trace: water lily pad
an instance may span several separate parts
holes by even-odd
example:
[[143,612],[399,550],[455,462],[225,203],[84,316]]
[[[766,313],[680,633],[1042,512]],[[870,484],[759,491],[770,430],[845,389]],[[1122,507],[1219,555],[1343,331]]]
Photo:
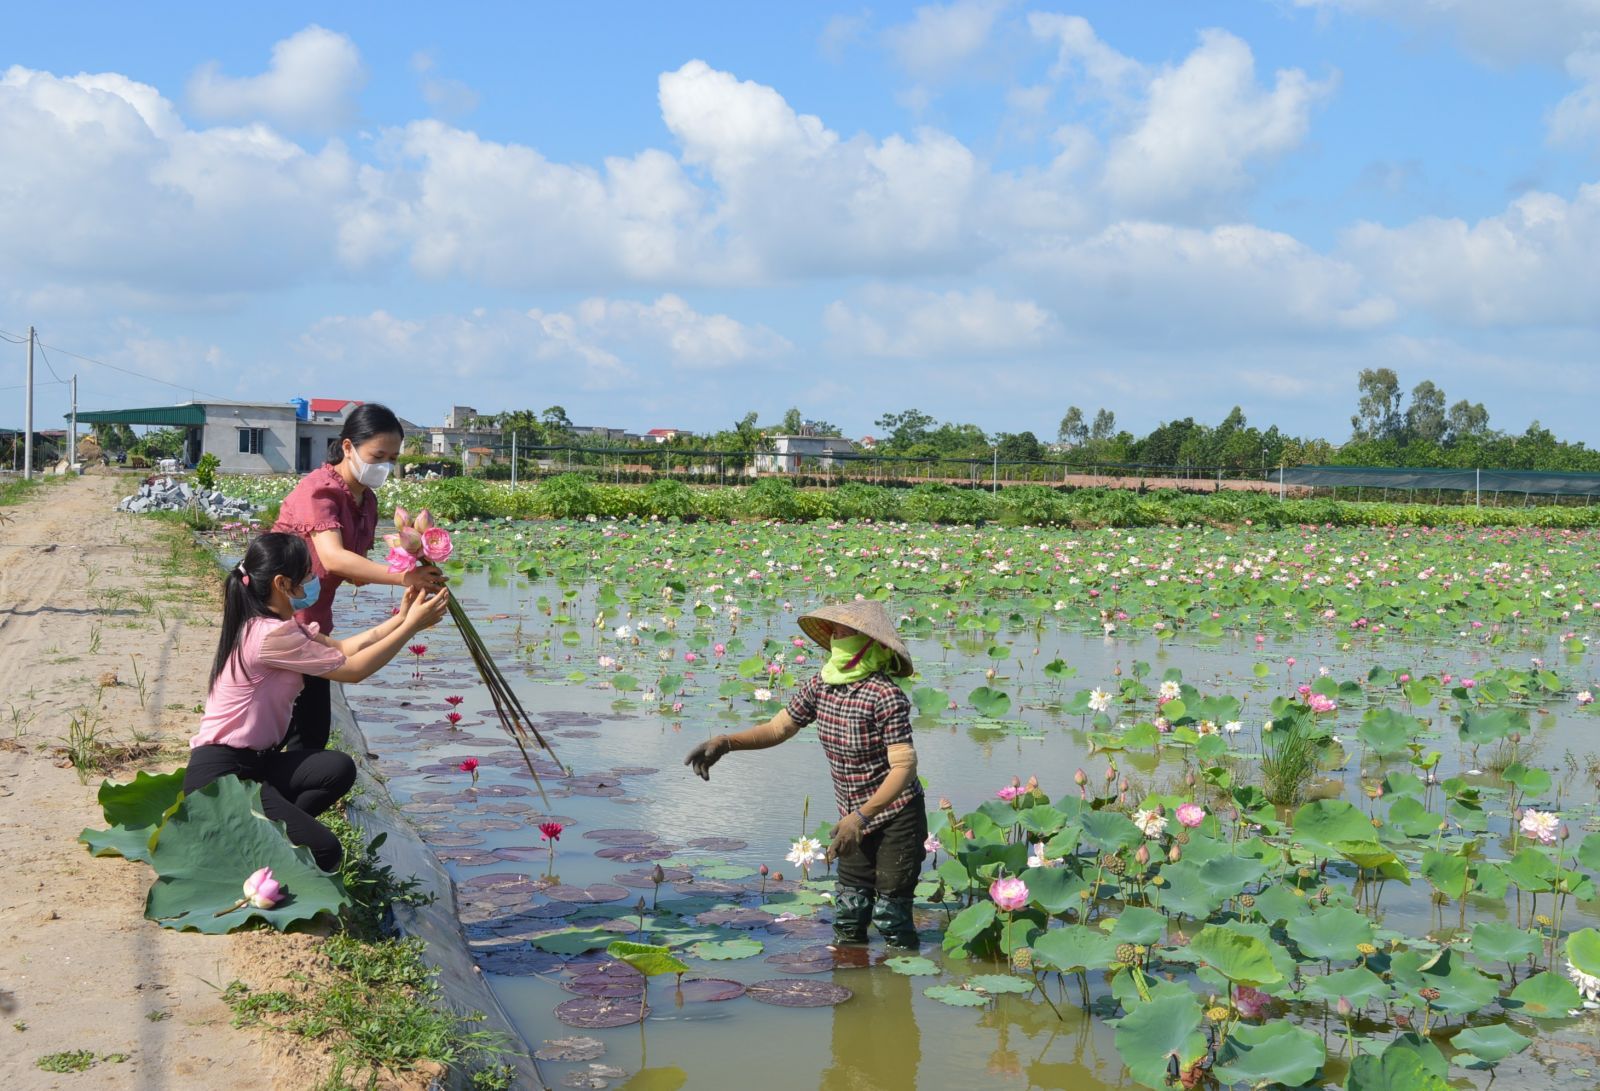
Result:
[[583,887],[562,884],[549,887],[543,892],[553,900],[593,904],[620,901],[631,897],[627,888],[611,884],[598,883]]
[[687,841],[688,847],[703,851],[714,852],[737,852],[748,848],[748,842],[734,838],[722,837],[703,837]]
[[602,997],[627,997],[643,994],[646,989],[646,977],[629,967],[626,975],[602,970],[589,973],[561,982],[564,990],[583,996]]
[[764,945],[761,941],[744,937],[723,941],[704,941],[693,944],[687,950],[692,957],[708,960],[733,960],[747,958],[761,953],[764,949]]
[[1470,1054],[1490,1067],[1508,1056],[1522,1051],[1532,1044],[1532,1039],[1520,1035],[1504,1024],[1492,1024],[1487,1026],[1466,1028],[1455,1035],[1451,1040],[1452,1047]]
[[772,916],[757,909],[728,906],[705,911],[695,917],[696,922],[702,925],[741,928],[751,928],[764,927],[772,923]]
[[570,1037],[558,1039],[545,1040],[534,1055],[537,1059],[555,1062],[584,1062],[597,1059],[605,1053],[605,1046],[600,1040],[590,1037]]
[[844,1003],[853,997],[853,990],[828,982],[798,979],[771,979],[747,985],[747,995],[758,1002],[784,1007],[823,1007]]
[[960,1007],[986,1007],[991,999],[990,995],[955,985],[928,986],[922,991],[925,996],[951,1006]]
[[992,995],[1007,994],[1023,995],[1032,993],[1038,985],[1032,980],[1008,974],[973,975],[963,983],[969,987]]
[[711,978],[685,978],[679,983],[674,992],[674,999],[686,1002],[721,1002],[738,998],[746,994],[746,987],[741,983],[727,979]]
[[623,863],[643,863],[657,861],[670,857],[672,853],[670,849],[664,846],[647,845],[643,846],[614,845],[596,851],[595,856]]
[[907,976],[929,976],[936,975],[941,972],[939,966],[930,959],[919,956],[900,956],[887,959],[884,964],[897,973]]
[[586,839],[599,841],[615,845],[642,846],[652,844],[659,840],[658,835],[650,831],[639,829],[605,828],[585,831],[581,836]]
[[587,1029],[611,1028],[641,1022],[645,1011],[645,1004],[642,996],[616,998],[602,997],[579,997],[559,1004],[553,1011],[559,1021],[571,1026]]

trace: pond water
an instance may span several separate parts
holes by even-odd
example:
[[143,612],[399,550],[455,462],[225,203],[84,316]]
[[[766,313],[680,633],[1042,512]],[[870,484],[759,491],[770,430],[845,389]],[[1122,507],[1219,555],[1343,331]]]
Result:
[[[878,937],[861,965],[836,966],[820,948],[831,939],[821,865],[806,886],[784,858],[794,840],[836,816],[826,763],[809,729],[779,749],[728,755],[704,784],[681,764],[687,750],[710,735],[762,721],[785,696],[785,676],[742,678],[739,666],[757,654],[800,679],[818,666],[817,648],[793,645],[796,617],[823,597],[796,581],[730,612],[692,610],[693,594],[628,605],[625,573],[605,585],[572,577],[526,578],[499,566],[455,575],[456,590],[570,777],[542,763],[545,803],[500,727],[459,639],[448,623],[426,635],[427,650],[348,693],[398,801],[458,878],[467,930],[493,986],[529,1043],[588,1036],[604,1044],[603,1056],[543,1062],[551,1080],[591,1078],[590,1086],[812,1088],[1010,1087],[1095,1089],[1131,1086],[1115,1037],[1111,991],[1092,973],[1092,1011],[1082,1010],[1074,975],[1040,995],[975,995],[974,1007],[950,1006],[923,990],[1009,970],[1004,959],[955,959],[940,950],[939,932],[959,905],[918,902],[931,973],[906,974],[884,965]],[[1072,777],[1081,767],[1097,787],[1112,759],[1135,804],[1147,794],[1198,796],[1183,779],[1202,765],[1189,744],[1095,752],[1095,743],[1158,714],[1153,700],[1127,699],[1096,724],[1080,693],[1175,679],[1210,701],[1235,697],[1242,731],[1225,737],[1241,780],[1251,777],[1273,701],[1319,680],[1365,683],[1374,665],[1418,678],[1496,678],[1540,660],[1563,677],[1563,691],[1512,702],[1528,715],[1517,758],[1552,775],[1544,798],[1571,823],[1574,849],[1594,820],[1596,717],[1573,698],[1588,663],[1571,633],[1537,625],[1493,642],[1453,633],[1404,633],[1378,638],[1341,627],[1228,627],[1219,635],[1102,635],[1004,612],[992,629],[958,628],[961,610],[947,610],[907,640],[925,687],[938,689],[956,705],[926,703],[914,726],[931,813],[942,796],[965,815],[1020,777],[1057,801],[1079,796]],[[1341,691],[1333,732],[1344,748],[1310,790],[1385,814],[1364,790],[1408,763],[1396,756],[1385,767],[1356,737],[1367,707],[1394,707],[1423,719],[1425,748],[1440,750],[1437,780],[1459,775],[1497,799],[1506,742],[1472,748],[1458,740],[1452,708],[1412,707],[1390,683]],[[684,993],[669,974],[650,981],[645,1022],[596,1028],[565,1026],[554,1012],[589,990],[627,1013],[637,982],[605,983],[605,938],[671,943],[691,966]],[[1500,1062],[1496,1077],[1541,1087],[1597,1087],[1596,1015],[1518,1023],[1535,1045]],[[1434,906],[1422,879],[1388,884],[1374,918],[1393,932],[1419,937],[1455,925],[1457,905]],[[700,995],[737,992],[733,986],[691,984],[698,977],[749,985],[772,978],[836,983],[854,995],[832,1006],[794,1007]],[[1328,1061],[1314,1085],[1341,1085],[1345,1030],[1324,1006],[1285,1000],[1277,1010],[1328,1034]],[[338,616],[345,632],[388,616],[390,591],[349,592]],[[1510,896],[1470,898],[1468,922],[1530,920]],[[1507,819],[1490,804],[1485,835],[1496,857],[1513,854]],[[981,717],[968,695],[980,686],[1007,694],[1009,707]],[[1600,905],[1569,900],[1563,930],[1595,923]],[[1452,1067],[1455,1086],[1487,1086],[1491,1073]],[[1354,1030],[1380,1047],[1393,1030],[1376,1018]],[[553,819],[564,825],[551,859],[537,826]],[[1326,883],[1349,892],[1359,881],[1335,868]],[[751,684],[777,689],[770,703],[749,696]],[[670,880],[656,891],[648,872],[658,862]],[[754,873],[761,864],[785,876],[781,884]],[[479,760],[477,787],[459,764]]]

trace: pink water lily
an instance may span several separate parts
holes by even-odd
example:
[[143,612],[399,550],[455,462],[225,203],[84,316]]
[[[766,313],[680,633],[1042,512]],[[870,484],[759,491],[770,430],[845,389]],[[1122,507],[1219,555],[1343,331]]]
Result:
[[1026,908],[1032,897],[1023,879],[1011,877],[1003,877],[995,880],[989,888],[989,894],[998,909],[1009,912],[1013,912]]

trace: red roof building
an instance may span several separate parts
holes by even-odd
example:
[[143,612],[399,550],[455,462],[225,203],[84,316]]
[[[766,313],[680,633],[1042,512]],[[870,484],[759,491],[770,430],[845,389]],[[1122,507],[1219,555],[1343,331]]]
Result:
[[310,403],[310,411],[314,414],[327,414],[336,415],[345,411],[347,407],[360,406],[363,402],[346,399],[324,398],[311,398]]

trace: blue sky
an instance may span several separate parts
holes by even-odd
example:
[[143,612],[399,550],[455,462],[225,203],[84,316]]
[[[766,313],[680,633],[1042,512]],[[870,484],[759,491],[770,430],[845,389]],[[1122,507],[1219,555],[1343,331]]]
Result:
[[[1600,1],[1550,0],[1530,10],[1492,0],[1236,0],[1230,3],[1052,5],[961,0],[945,5],[739,5],[277,5],[257,11],[98,4],[13,11],[0,66],[0,141],[12,152],[0,190],[0,331],[38,326],[44,343],[148,376],[143,379],[51,352],[56,372],[78,371],[83,408],[165,403],[195,391],[258,401],[313,394],[387,401],[415,421],[436,422],[453,401],[489,410],[562,404],[579,423],[716,429],[753,408],[770,419],[792,405],[863,435],[881,412],[903,409],[1050,437],[1067,405],[1111,408],[1132,431],[1187,414],[1214,421],[1238,403],[1252,422],[1343,439],[1361,367],[1385,366],[1490,407],[1493,425],[1521,432],[1531,419],[1593,444],[1600,298],[1592,271],[1600,222]],[[0,424],[20,422],[21,352],[0,343]],[[40,417],[65,409],[62,387],[42,387]]]

